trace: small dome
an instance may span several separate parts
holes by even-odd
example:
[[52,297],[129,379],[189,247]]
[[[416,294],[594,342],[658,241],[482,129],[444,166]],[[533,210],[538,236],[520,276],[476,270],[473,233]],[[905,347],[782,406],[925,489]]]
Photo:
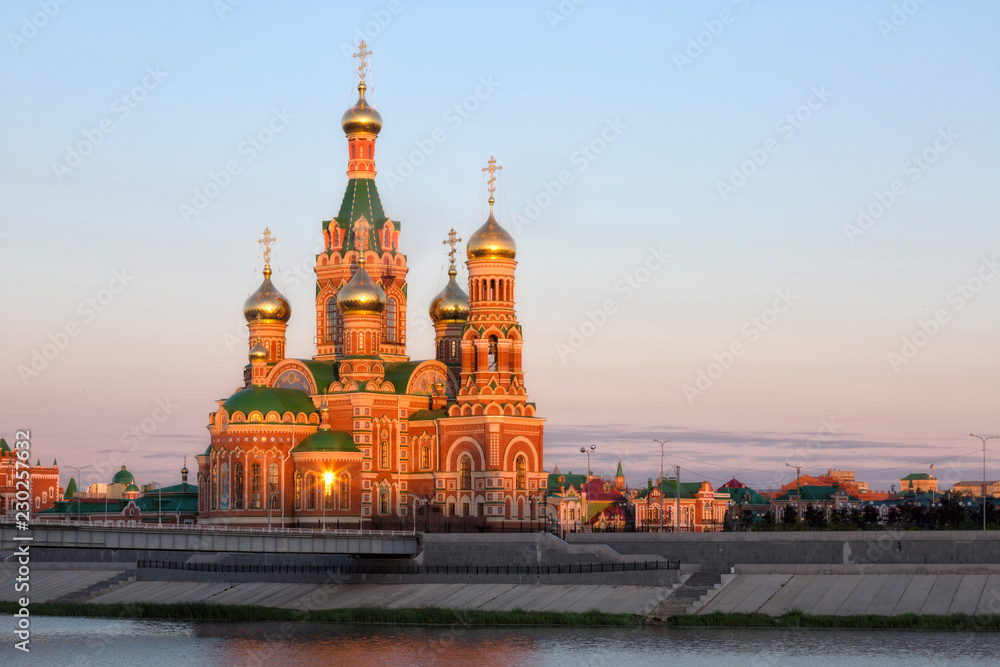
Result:
[[135,484],[131,482],[124,490],[125,493],[139,493],[140,491],[139,487]]
[[134,476],[128,471],[124,465],[114,476],[112,480],[112,484],[123,484],[128,485],[134,483]]
[[342,115],[342,127],[345,134],[366,133],[377,135],[382,127],[382,118],[379,112],[366,101],[365,96],[366,86],[363,81],[359,85],[359,98],[357,103]]
[[254,346],[249,350],[249,359],[251,363],[255,361],[262,361],[266,362],[269,358],[269,354],[266,348],[259,339],[258,339]]
[[359,314],[365,313],[370,314],[381,314],[386,306],[386,294],[380,286],[373,282],[362,264],[352,278],[337,295],[337,302],[342,315]]
[[253,323],[257,321],[275,321],[283,323],[287,323],[291,315],[291,307],[287,299],[275,288],[270,279],[271,271],[269,267],[264,267],[264,279],[259,288],[246,299],[243,309],[244,316],[248,323]]
[[469,315],[469,297],[459,286],[455,279],[457,272],[453,266],[448,270],[449,281],[445,288],[432,300],[428,311],[433,322],[463,322],[467,320]]
[[467,245],[467,256],[469,260],[482,259],[514,259],[516,254],[516,245],[512,236],[500,226],[491,212],[489,218],[470,238]]

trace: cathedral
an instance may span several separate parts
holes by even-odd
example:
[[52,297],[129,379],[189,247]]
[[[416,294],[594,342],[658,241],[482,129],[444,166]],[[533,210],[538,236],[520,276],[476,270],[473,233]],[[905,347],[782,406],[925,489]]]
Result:
[[466,243],[467,291],[459,285],[455,259],[460,241],[453,228],[446,234],[451,262],[446,286],[427,306],[435,331],[434,359],[412,360],[407,353],[407,259],[401,251],[401,223],[385,214],[375,182],[375,143],[382,126],[381,114],[365,99],[368,52],[363,41],[359,51],[358,101],[341,117],[348,149],[346,190],[338,214],[322,224],[323,250],[316,256],[316,351],[310,359],[286,358],[286,331],[291,315],[290,304],[271,282],[271,231],[265,228],[263,281],[243,306],[249,330],[248,360],[242,389],[225,398],[209,416],[210,445],[198,460],[199,523],[286,526],[370,525],[379,517],[402,517],[415,512],[446,517],[477,517],[487,522],[540,520],[547,478],[543,470],[543,424],[527,394],[522,366],[523,333],[515,312],[516,243],[493,215],[497,160],[487,162],[490,215]]

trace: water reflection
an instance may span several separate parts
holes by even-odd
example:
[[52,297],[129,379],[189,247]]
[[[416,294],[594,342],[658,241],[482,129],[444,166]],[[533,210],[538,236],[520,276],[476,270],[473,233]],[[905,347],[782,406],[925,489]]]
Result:
[[[683,664],[688,667],[728,664],[745,666],[814,665],[820,657],[824,667],[868,665],[946,665],[995,664],[1000,651],[1000,635],[994,633],[820,630],[675,629],[660,627],[619,629],[607,628],[473,628],[460,626],[359,626],[293,623],[225,623],[37,617],[33,619],[32,658],[47,664],[76,665],[275,665],[283,667],[337,663],[368,666],[447,665],[482,667],[489,665],[575,667],[634,664],[650,665]],[[9,616],[0,618],[0,634],[8,638],[1,652],[7,656],[14,627]]]

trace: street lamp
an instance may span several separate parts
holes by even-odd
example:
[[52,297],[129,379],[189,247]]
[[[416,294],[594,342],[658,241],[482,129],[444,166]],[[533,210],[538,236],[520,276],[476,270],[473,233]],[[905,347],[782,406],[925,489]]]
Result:
[[327,501],[334,476],[332,471],[327,470],[323,475],[324,483],[323,512],[322,529],[325,530],[325,514],[327,505]]
[[797,495],[796,510],[800,512],[801,498],[801,485],[800,476],[801,466],[794,466],[786,462],[786,466],[792,468],[796,468],[796,477]]
[[590,459],[590,454],[596,450],[596,444],[591,444],[589,448],[583,447],[579,448],[581,453],[586,453],[587,457],[587,469],[586,482],[584,486],[584,516],[581,517],[581,523],[586,531],[586,518],[589,518],[589,513],[588,509],[589,505],[589,490],[588,488],[591,474]]
[[[80,481],[81,486],[82,484],[82,470],[85,469],[94,467],[93,464],[89,464],[81,467],[71,466],[67,465],[66,467],[77,471],[77,477]],[[77,490],[78,507],[77,518],[80,522],[80,489]],[[106,492],[106,502],[107,500],[107,490]]]
[[983,530],[986,531],[986,440],[998,438],[998,436],[994,435],[985,437],[970,433],[970,436],[978,438],[982,441],[983,447],[983,484],[982,488],[983,516]]
[[671,442],[670,438],[664,441],[653,439],[653,441],[659,444],[661,448],[660,484],[660,524],[659,529],[662,534],[663,531],[664,511],[662,486],[664,470],[663,471],[664,457],[664,447],[666,443]]

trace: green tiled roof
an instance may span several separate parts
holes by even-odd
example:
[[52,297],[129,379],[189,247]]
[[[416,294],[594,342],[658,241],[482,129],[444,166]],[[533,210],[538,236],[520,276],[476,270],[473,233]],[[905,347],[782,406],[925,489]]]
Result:
[[266,416],[269,412],[274,411],[281,415],[289,411],[296,415],[304,413],[308,416],[318,414],[314,404],[307,394],[297,389],[290,389],[259,387],[249,387],[238,392],[225,401],[223,407],[230,416],[239,410],[248,416],[252,411],[257,411]]
[[732,501],[737,504],[764,505],[769,505],[770,501],[754,490],[747,487],[735,488],[737,487],[723,487],[718,490],[729,494]]
[[433,420],[447,417],[447,409],[443,408],[438,409],[420,410],[411,414],[408,419],[412,422],[416,421]]
[[123,484],[128,485],[134,483],[134,476],[128,471],[124,465],[123,465],[119,471],[114,475],[111,484]]
[[[347,230],[341,247],[346,250],[353,249],[355,245],[354,236],[354,222],[363,215],[370,224],[368,247],[380,255],[384,251],[378,231],[382,229],[387,219],[383,209],[374,179],[360,178],[349,179],[339,212],[335,219],[340,228]],[[400,223],[393,219],[393,224],[396,229],[400,229]],[[327,223],[323,223],[325,231]]]
[[931,479],[930,475],[926,473],[914,473],[906,476],[901,479],[904,480],[926,480]]
[[619,459],[616,472],[616,477],[624,477],[621,461]]
[[315,380],[318,390],[322,393],[334,382],[339,380],[339,362],[335,362],[311,360],[302,359],[301,362],[306,365]]
[[147,492],[142,495],[158,496],[162,493],[163,495],[170,494],[179,494],[186,493],[197,494],[198,489],[196,485],[188,483],[186,486],[182,482],[182,484],[173,485]]
[[549,473],[547,480],[547,489],[550,494],[558,493],[561,487],[569,488],[570,486],[581,488],[586,482],[586,476],[581,474],[575,474],[571,473]]
[[[682,482],[680,485],[680,498],[696,498],[704,482]],[[660,492],[665,498],[677,498],[677,485],[675,479],[666,479],[661,481],[659,486]],[[651,489],[645,488],[638,491],[637,498],[645,498],[649,493]]]
[[415,370],[423,361],[408,361],[406,362],[395,362],[385,364],[385,380],[391,382],[397,394],[401,394],[405,392],[408,383]]
[[343,431],[319,430],[302,440],[292,451],[296,453],[311,452],[360,452],[355,444],[352,435]]

